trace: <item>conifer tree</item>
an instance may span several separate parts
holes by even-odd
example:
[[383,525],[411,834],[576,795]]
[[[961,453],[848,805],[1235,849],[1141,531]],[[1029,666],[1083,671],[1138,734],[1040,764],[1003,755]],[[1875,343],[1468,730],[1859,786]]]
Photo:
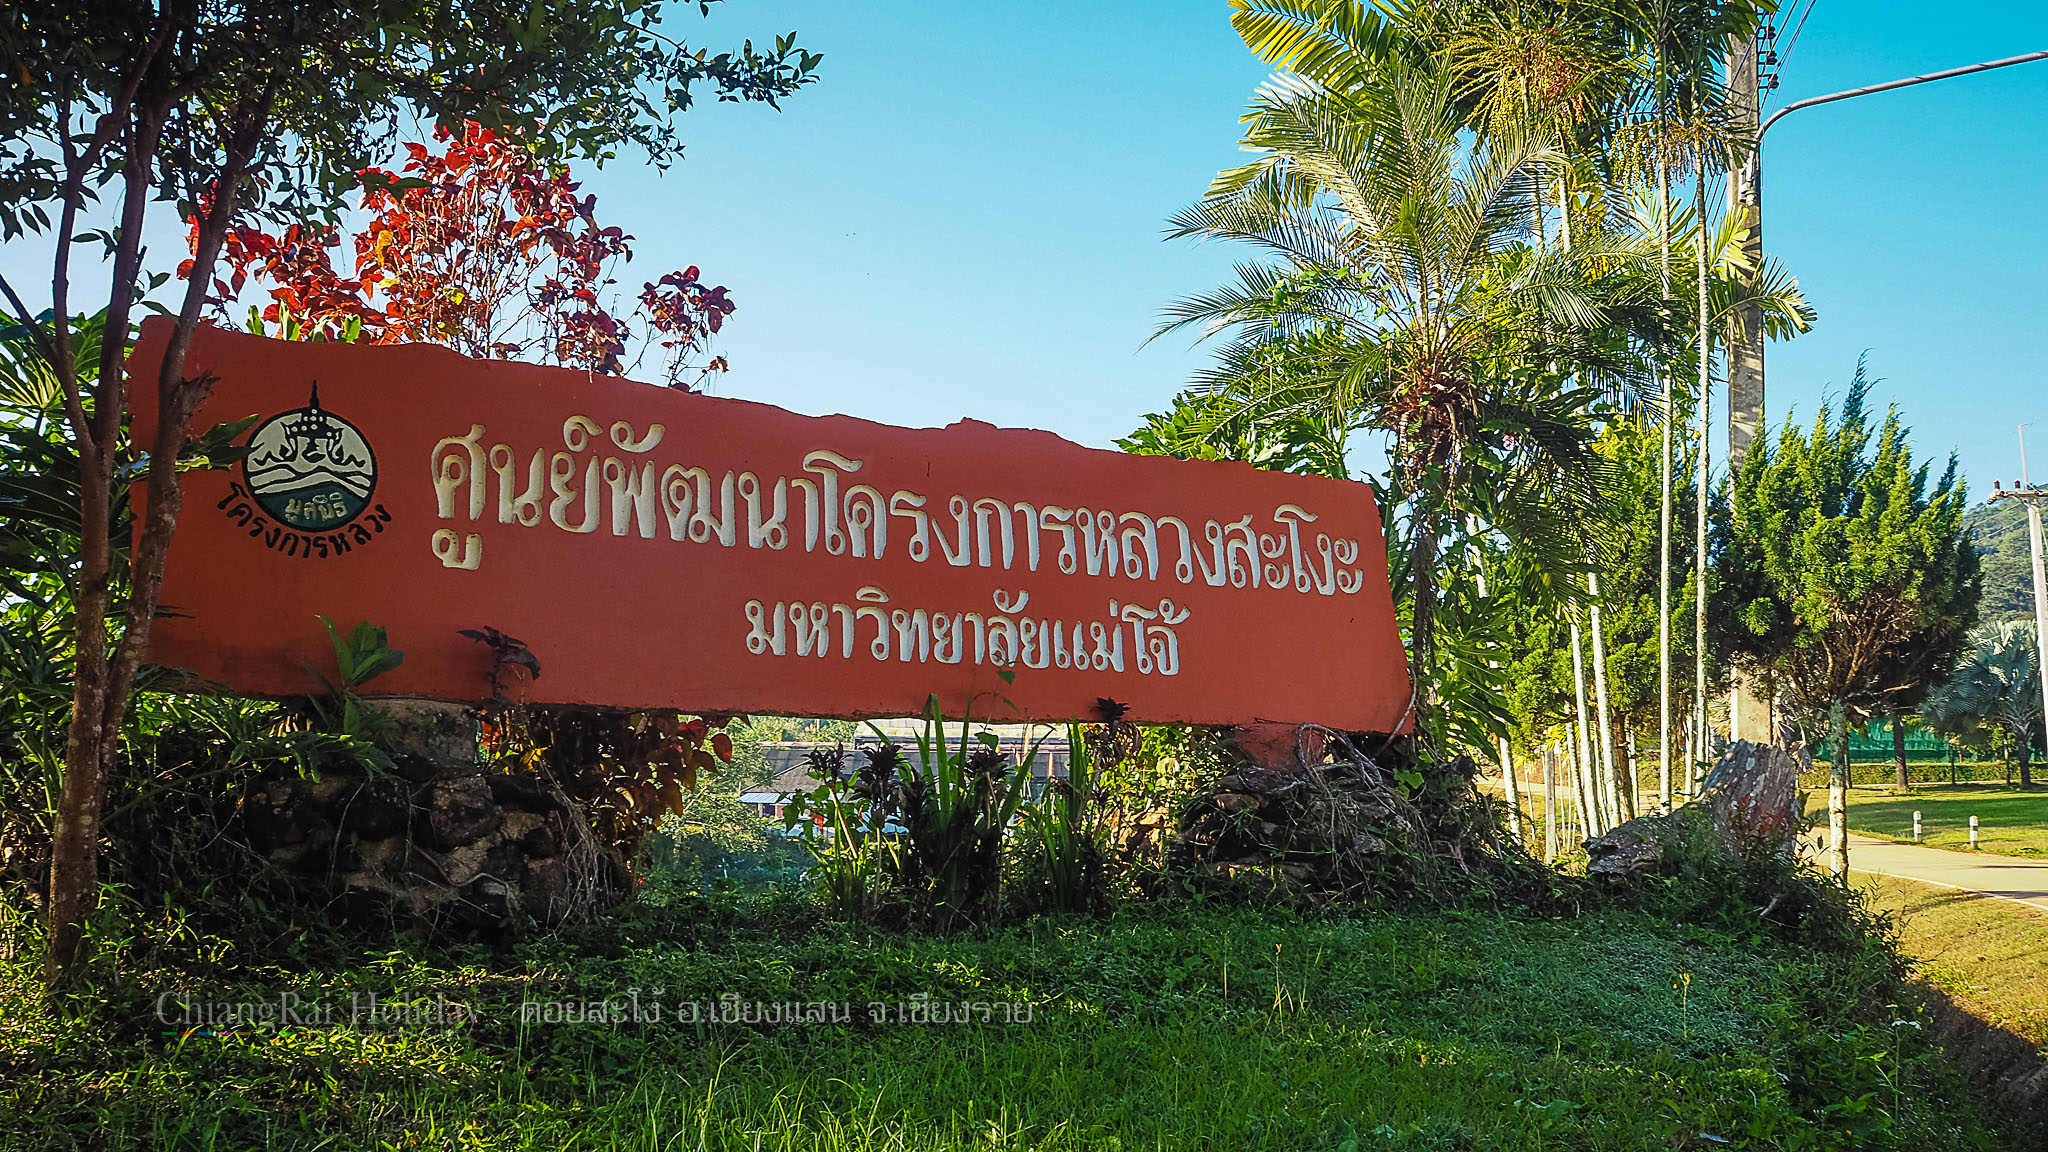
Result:
[[1975,550],[1962,524],[1967,498],[1954,455],[1930,490],[1928,464],[1915,462],[1896,406],[1873,433],[1865,406],[1869,383],[1861,363],[1838,412],[1825,404],[1805,435],[1788,418],[1774,446],[1760,437],[1731,481],[1716,531],[1718,589],[1708,607],[1716,648],[1764,677],[1784,704],[1828,717],[1833,760],[1830,796],[1831,866],[1836,877],[1846,877],[1847,732],[1876,714],[1911,708],[1951,671],[1976,617],[1981,583]]

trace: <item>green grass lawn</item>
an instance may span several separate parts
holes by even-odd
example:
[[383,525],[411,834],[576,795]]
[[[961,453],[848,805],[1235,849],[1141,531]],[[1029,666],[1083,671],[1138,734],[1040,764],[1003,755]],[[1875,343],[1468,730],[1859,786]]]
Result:
[[1852,872],[1853,883],[1868,894],[1874,906],[1895,916],[1901,951],[1912,960],[1916,973],[1968,1005],[1974,1014],[2048,1049],[2048,914],[1976,893],[1941,888],[1899,878]]
[[[1897,1025],[1883,963],[1619,911],[1564,919],[1486,912],[1384,912],[1320,919],[1191,903],[1134,909],[1104,922],[1035,922],[985,935],[939,939],[893,935],[826,921],[793,900],[676,915],[639,909],[600,929],[475,952],[408,949],[315,964],[237,964],[233,947],[201,935],[184,958],[132,970],[80,1019],[52,1024],[39,1010],[28,951],[0,962],[0,1148],[308,1149],[1151,1150],[1603,1149],[1997,1147],[1945,1060]],[[165,992],[188,1002],[272,1002],[288,991],[309,1005],[347,1006],[361,996],[463,1005],[470,1019],[452,1028],[355,1028],[343,1023],[211,1037],[164,1028],[153,1007]],[[520,1023],[520,1001],[591,1001],[636,990],[646,1003],[848,1001],[858,1024]],[[1023,1002],[1034,1006],[1029,1023],[872,1023],[868,1003],[906,1004],[922,994],[937,1002]]]
[[[1976,814],[1980,821],[1980,847],[1981,851],[2048,858],[2048,787],[2024,793],[1993,785],[1919,785],[1903,794],[1892,788],[1851,788],[1849,795],[1849,823],[1852,830],[1899,841],[1911,841],[1912,812],[1922,811],[1923,843],[1938,848],[1967,850],[1969,817]],[[1809,792],[1809,810],[1825,812],[1825,788]]]

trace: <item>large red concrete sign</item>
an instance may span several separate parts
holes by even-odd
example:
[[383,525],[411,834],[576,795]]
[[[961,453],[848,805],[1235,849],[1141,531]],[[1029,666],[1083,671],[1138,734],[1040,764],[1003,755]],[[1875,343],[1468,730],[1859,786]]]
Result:
[[[1086,449],[1049,434],[963,421],[942,429],[904,429],[841,416],[811,418],[758,403],[690,394],[568,370],[470,359],[437,347],[286,343],[212,329],[199,333],[186,370],[219,378],[194,427],[257,416],[239,469],[189,473],[151,658],[247,694],[286,695],[319,690],[307,666],[332,660],[318,616],[383,625],[407,658],[376,690],[470,701],[490,695],[490,655],[458,630],[494,627],[529,644],[544,674],[523,688],[531,702],[840,716],[915,714],[934,692],[949,714],[1042,719],[1087,718],[1108,697],[1145,722],[1315,722],[1355,730],[1392,728],[1406,707],[1406,665],[1390,603],[1379,515],[1367,487],[1351,482]],[[160,363],[168,328],[151,323],[135,353],[137,365]],[[149,440],[151,389],[138,389],[137,442]]]

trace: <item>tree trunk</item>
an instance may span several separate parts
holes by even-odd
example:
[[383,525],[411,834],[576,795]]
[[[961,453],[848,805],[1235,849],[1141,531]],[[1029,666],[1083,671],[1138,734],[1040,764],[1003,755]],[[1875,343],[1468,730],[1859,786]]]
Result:
[[[141,260],[143,210],[155,198],[149,168],[177,96],[164,58],[153,65],[151,99],[139,101],[123,171],[122,214],[90,422],[82,418],[81,389],[75,367],[64,384],[80,455],[80,579],[75,626],[75,684],[64,771],[52,840],[45,979],[53,990],[82,973],[86,924],[98,894],[98,847],[104,792],[116,761],[131,692],[158,608],[167,551],[183,501],[177,468],[194,413],[211,391],[213,377],[184,378],[185,361],[228,229],[235,219],[239,184],[270,120],[270,93],[228,110],[237,122],[198,226],[184,298],[156,376],[156,426],[149,446],[145,516],[135,538],[120,640],[109,649],[106,622],[111,604],[114,553],[110,524],[113,502],[126,496],[113,482],[124,420],[128,414],[128,333]],[[57,276],[61,286],[68,265],[60,258]]]
[[66,764],[52,846],[49,907],[50,940],[45,977],[56,988],[79,974],[84,962],[84,930],[98,892],[98,847],[103,796],[118,756],[130,694],[146,648],[160,596],[167,548],[183,501],[176,465],[194,410],[211,388],[211,377],[188,381],[180,378],[186,342],[173,338],[159,385],[159,418],[146,485],[148,508],[132,558],[123,634],[110,653],[105,623],[110,596],[112,545],[108,517],[115,498],[109,451],[101,451],[98,472],[81,489],[82,572],[77,625],[76,685]]
[[[1592,748],[1582,641],[1580,628],[1574,615],[1570,627],[1576,703],[1576,741],[1574,745],[1575,776],[1581,781],[1580,788],[1583,793],[1583,782],[1591,777],[1586,768],[1592,757]],[[1597,835],[1593,810],[1584,807],[1584,795],[1580,799],[1582,807],[1582,820],[1588,836]]]
[[1598,794],[1590,753],[1591,741],[1582,741],[1576,752],[1574,760],[1575,795],[1579,813],[1579,843],[1600,834],[1598,814]]
[[1688,793],[1711,757],[1706,694],[1706,626],[1708,542],[1707,494],[1709,485],[1711,393],[1713,354],[1707,233],[1709,213],[1705,164],[1695,169],[1695,194],[1700,233],[1698,256],[1699,336],[1699,386],[1697,402],[1698,455],[1695,496],[1695,603],[1694,607],[1695,685],[1690,741],[1693,749],[1687,764]]
[[1612,762],[1608,769],[1609,783],[1614,798],[1615,824],[1626,822],[1637,814],[1631,779],[1632,767],[1629,761],[1628,739],[1624,721],[1617,717],[1612,721],[1613,725],[1622,729],[1621,738],[1615,741],[1612,731],[1607,734],[1613,749]]
[[1902,715],[1895,711],[1891,718],[1892,738],[1895,766],[1895,784],[1902,791],[1910,787],[1910,779],[1906,757],[1905,738]]
[[[1676,373],[1670,363],[1661,363],[1663,411],[1661,418],[1658,600],[1659,770],[1661,812],[1672,811],[1671,734],[1671,618],[1670,595],[1672,493],[1672,403]],[[1661,298],[1667,301],[1671,298],[1670,209],[1669,168],[1660,155],[1658,194]],[[1657,353],[1661,361],[1665,350],[1660,348]]]
[[1679,734],[1677,742],[1679,753],[1678,759],[1679,769],[1676,791],[1680,800],[1689,803],[1694,797],[1695,774],[1693,725],[1689,716],[1679,721]]
[[1829,800],[1830,856],[1830,873],[1837,880],[1846,884],[1849,867],[1846,815],[1847,793],[1850,779],[1849,730],[1845,708],[1837,702],[1831,710],[1831,726],[1835,744],[1831,766]]
[[2020,786],[2023,790],[2032,788],[2031,772],[2032,742],[2031,726],[2021,726],[2018,742],[2019,746],[2018,755]]
[[1542,754],[1542,763],[1545,794],[1545,863],[1549,864],[1555,861],[1558,849],[1558,832],[1557,809],[1558,805],[1557,784],[1556,748],[1553,744],[1545,747]]
[[1519,790],[1509,742],[1504,736],[1499,741],[1499,753],[1503,774],[1503,783],[1508,812],[1510,831],[1518,843],[1522,842],[1522,834]]
[[[1802,826],[1799,784],[1801,763],[1783,747],[1742,742],[1732,745],[1705,780],[1688,811],[1705,814],[1719,849],[1735,856],[1761,843],[1789,857],[1796,852]],[[1639,818],[1588,843],[1588,876],[1623,876],[1657,871],[1665,863],[1665,849],[1674,835],[1691,840],[1692,828],[1686,816],[1651,815]]]
[[1599,592],[1598,575],[1596,571],[1591,576],[1591,590],[1595,598],[1590,613],[1597,732],[1599,733],[1597,771],[1603,808],[1603,825],[1609,827],[1622,822],[1621,801],[1618,788],[1610,717],[1606,669],[1607,665],[1602,611],[1598,600]]
[[1427,740],[1428,727],[1422,720],[1430,705],[1429,695],[1433,670],[1434,626],[1433,616],[1435,596],[1434,574],[1437,540],[1434,516],[1419,510],[1413,522],[1414,538],[1410,547],[1411,625],[1411,710],[1417,714],[1415,729],[1420,739]]
[[52,987],[79,969],[85,923],[96,895],[100,800],[108,769],[102,757],[110,671],[106,624],[111,593],[112,544],[109,530],[112,451],[94,451],[81,444],[80,531],[80,575],[76,601],[74,701],[67,735],[66,758],[52,838],[48,896],[49,936],[45,977]]
[[[112,602],[115,552],[110,529],[114,475],[127,396],[122,360],[141,257],[141,226],[149,195],[148,164],[162,120],[141,115],[123,165],[121,225],[114,255],[109,302],[103,321],[101,361],[93,385],[91,414],[84,412],[84,389],[76,361],[68,358],[68,374],[62,379],[79,457],[80,562],[74,625],[74,701],[67,731],[65,765],[52,834],[48,903],[49,931],[45,978],[51,988],[80,971],[86,922],[96,902],[101,800],[125,710],[125,698],[116,702],[116,666],[109,648],[106,622]],[[68,262],[60,254],[54,289],[68,300]],[[66,219],[75,207],[67,195]],[[60,251],[70,240],[60,233]]]
[[1641,797],[1641,785],[1637,749],[1636,733],[1629,731],[1626,738],[1626,759],[1629,792],[1631,800],[1631,818],[1641,815],[1642,808]]
[[[1660,456],[1660,545],[1658,587],[1659,797],[1661,811],[1668,813],[1673,809],[1672,796],[1671,734],[1672,714],[1670,693],[1671,687],[1670,528],[1672,505],[1671,467],[1672,463],[1672,431],[1670,423],[1671,375],[1667,370],[1663,390],[1666,409],[1662,421]],[[1666,275],[1668,293],[1668,269]]]

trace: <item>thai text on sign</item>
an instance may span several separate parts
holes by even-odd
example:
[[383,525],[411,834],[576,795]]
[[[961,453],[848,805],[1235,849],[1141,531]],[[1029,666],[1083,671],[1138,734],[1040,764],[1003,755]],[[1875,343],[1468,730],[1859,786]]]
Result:
[[[1406,664],[1394,623],[1379,518],[1367,486],[1331,479],[1085,449],[1052,435],[963,421],[942,429],[903,429],[518,363],[473,360],[436,347],[288,343],[209,328],[197,335],[186,372],[218,377],[194,428],[255,416],[240,468],[190,473],[150,658],[248,694],[312,692],[328,642],[316,616],[383,625],[407,659],[373,688],[456,701],[491,694],[491,656],[459,631],[491,627],[523,640],[540,658],[544,675],[519,688],[534,703],[846,716],[913,714],[935,692],[948,713],[1019,719],[1087,718],[1108,698],[1145,722],[1315,722],[1362,731],[1399,725],[1407,704]],[[139,365],[161,358],[166,326],[152,321],[135,353]],[[138,437],[154,417],[139,394]]]

